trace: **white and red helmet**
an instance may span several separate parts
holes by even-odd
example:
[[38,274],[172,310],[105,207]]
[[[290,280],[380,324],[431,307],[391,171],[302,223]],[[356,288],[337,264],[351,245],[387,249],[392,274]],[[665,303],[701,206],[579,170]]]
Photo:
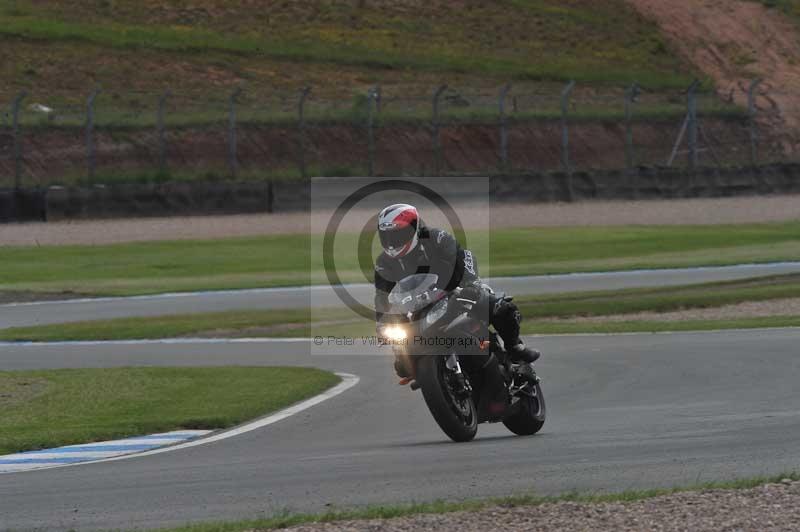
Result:
[[416,208],[407,204],[394,204],[383,209],[380,213],[378,219],[378,231],[381,245],[385,253],[390,257],[397,258],[405,256],[417,246],[419,239],[419,216]]

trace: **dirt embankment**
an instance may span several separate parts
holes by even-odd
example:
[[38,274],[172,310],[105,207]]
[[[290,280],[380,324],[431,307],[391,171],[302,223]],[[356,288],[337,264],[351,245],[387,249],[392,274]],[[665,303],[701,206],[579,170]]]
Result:
[[677,51],[716,82],[720,96],[746,106],[749,85],[756,77],[763,80],[757,91],[757,105],[762,123],[769,126],[773,134],[779,136],[785,152],[796,155],[800,149],[800,44],[800,25],[776,9],[770,9],[757,2],[738,0],[626,0],[645,16],[655,21],[670,40]]

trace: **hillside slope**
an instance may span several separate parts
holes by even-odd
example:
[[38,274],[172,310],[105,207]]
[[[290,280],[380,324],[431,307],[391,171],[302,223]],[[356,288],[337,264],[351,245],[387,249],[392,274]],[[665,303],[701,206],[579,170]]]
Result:
[[254,97],[314,84],[315,94],[346,98],[378,82],[388,87],[397,86],[424,94],[441,81],[466,86],[495,86],[506,81],[564,81],[573,79],[590,84],[626,84],[634,80],[653,89],[684,87],[692,77],[692,67],[669,51],[654,25],[620,0],[597,2],[590,0],[390,0],[247,1],[197,0],[190,3],[179,0],[11,0],[0,4],[0,98],[7,100],[21,88],[56,100],[79,101],[98,83],[111,93],[131,91],[159,92],[168,86],[175,92],[207,100],[240,84]]
[[770,9],[761,2],[728,0],[627,0],[642,14],[657,23],[672,45],[685,59],[714,80],[721,96],[743,105],[747,103],[747,90],[751,81],[759,77],[764,81],[759,88],[757,103],[763,122],[780,138],[786,153],[797,153],[800,147],[800,25],[791,15],[800,13],[800,2],[786,0],[772,4],[784,5],[784,9]]
[[[427,173],[438,167],[450,173],[496,171],[501,163],[523,171],[563,169],[560,94],[566,80],[578,80],[570,105],[572,168],[581,169],[663,165],[670,158],[685,117],[685,88],[694,79],[713,80],[721,98],[705,93],[699,104],[705,145],[700,164],[738,165],[752,163],[750,138],[742,112],[745,86],[753,77],[765,77],[758,102],[763,123],[758,156],[761,162],[776,162],[795,149],[800,111],[792,91],[798,88],[797,29],[788,12],[738,0],[343,0],[0,0],[0,102],[4,107],[22,90],[29,92],[21,114],[24,159],[17,165],[8,114],[0,115],[0,188],[14,182],[18,168],[23,186],[87,183],[95,169],[87,170],[86,97],[97,86],[104,88],[96,104],[96,177],[103,182],[282,177],[319,172],[340,175],[365,172],[370,142],[366,130],[366,90],[380,83],[384,97],[373,144],[376,170],[385,173]],[[512,120],[507,162],[502,160],[498,129],[498,89],[512,81],[506,112]],[[437,155],[432,139],[431,94],[443,82],[450,86],[440,109],[442,153]],[[623,89],[636,80],[645,89],[633,109],[635,124],[628,150]],[[236,110],[239,130],[238,155],[230,157],[229,98],[235,88],[243,88]],[[298,88],[314,87],[303,115],[311,129],[298,128]],[[169,89],[163,114],[157,114],[157,96]],[[166,132],[156,133],[157,116],[163,116]],[[688,159],[676,150],[678,166]],[[55,110],[44,115],[37,103]]]

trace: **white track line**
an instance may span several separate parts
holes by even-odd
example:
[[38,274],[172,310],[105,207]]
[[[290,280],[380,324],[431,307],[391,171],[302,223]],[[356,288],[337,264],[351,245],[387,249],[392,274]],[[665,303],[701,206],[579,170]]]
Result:
[[[176,451],[184,449],[203,445],[223,440],[262,428],[278,422],[334,397],[355,386],[360,380],[358,376],[339,372],[335,374],[342,378],[342,382],[330,389],[309,399],[305,400],[280,411],[233,428],[179,444],[131,454],[78,463],[62,464],[54,464],[46,469],[92,464],[129,459]],[[14,471],[4,472],[0,471],[0,475],[14,473]],[[37,471],[46,468],[38,468]]]
[[[301,343],[313,343],[313,338],[293,337],[282,338],[276,337],[253,337],[249,338],[196,338],[129,340],[77,341],[37,342],[33,341],[13,342],[0,342],[0,348],[7,347],[35,348],[97,346],[132,345],[209,345],[220,344]],[[596,333],[554,333],[550,334],[538,333],[522,334],[521,336],[529,338],[589,337],[618,336],[669,335],[716,334],[734,332],[763,332],[800,330],[800,326],[782,326],[778,327],[769,327],[726,329],[694,330],[620,332]]]

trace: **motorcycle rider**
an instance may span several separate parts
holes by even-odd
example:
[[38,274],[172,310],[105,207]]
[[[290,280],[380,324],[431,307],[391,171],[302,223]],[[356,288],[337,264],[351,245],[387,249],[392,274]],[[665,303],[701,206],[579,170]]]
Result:
[[[470,250],[462,249],[453,235],[441,229],[429,228],[421,221],[416,207],[406,204],[393,204],[381,210],[378,217],[378,233],[383,251],[376,260],[374,280],[376,292],[375,298],[376,322],[380,322],[381,316],[389,311],[388,294],[401,279],[417,273],[431,273],[439,276],[438,288],[447,292],[461,286],[460,299],[478,301],[485,297],[489,304],[488,320],[502,339],[505,347],[513,361],[521,364],[520,369],[523,375],[532,378],[535,374],[531,365],[540,357],[540,353],[527,347],[519,337],[521,316],[519,309],[509,298],[499,298],[479,277],[476,259]],[[407,380],[410,376],[407,369],[396,362],[395,367],[400,377]]]

